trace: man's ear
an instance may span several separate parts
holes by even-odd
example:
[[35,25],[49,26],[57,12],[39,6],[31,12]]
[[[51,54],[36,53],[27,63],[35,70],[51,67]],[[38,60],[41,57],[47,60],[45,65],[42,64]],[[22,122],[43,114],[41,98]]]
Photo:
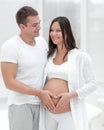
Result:
[[19,26],[21,30],[24,30],[25,26],[24,24],[20,24]]

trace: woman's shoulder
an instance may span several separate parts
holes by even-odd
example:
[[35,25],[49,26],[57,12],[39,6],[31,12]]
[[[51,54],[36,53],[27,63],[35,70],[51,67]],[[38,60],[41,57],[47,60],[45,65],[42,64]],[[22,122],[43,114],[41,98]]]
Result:
[[90,59],[91,58],[89,54],[87,54],[89,53],[80,49],[78,50],[78,54],[81,58],[86,59]]
[[88,56],[88,53],[85,51],[84,50],[75,48],[76,49],[73,49],[69,52],[75,54],[76,54],[80,56],[86,56],[84,57]]
[[90,60],[91,59],[89,54],[85,51],[81,49],[75,49],[77,48],[73,49],[72,49],[69,54],[73,54],[71,55],[73,56],[80,60]]

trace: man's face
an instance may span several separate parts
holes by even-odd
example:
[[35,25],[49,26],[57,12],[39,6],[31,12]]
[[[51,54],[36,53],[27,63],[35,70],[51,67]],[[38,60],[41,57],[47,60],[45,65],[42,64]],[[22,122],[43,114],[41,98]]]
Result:
[[25,27],[22,28],[22,32],[26,34],[24,35],[26,35],[33,38],[39,36],[39,30],[41,29],[40,24],[40,20],[39,16],[28,16],[27,19],[27,24],[23,26]]

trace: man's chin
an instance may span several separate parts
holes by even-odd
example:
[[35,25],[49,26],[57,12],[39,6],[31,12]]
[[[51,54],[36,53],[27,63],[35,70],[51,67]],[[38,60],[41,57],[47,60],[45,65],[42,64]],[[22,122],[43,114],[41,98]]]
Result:
[[38,37],[39,36],[39,32],[38,34],[35,34],[34,37]]

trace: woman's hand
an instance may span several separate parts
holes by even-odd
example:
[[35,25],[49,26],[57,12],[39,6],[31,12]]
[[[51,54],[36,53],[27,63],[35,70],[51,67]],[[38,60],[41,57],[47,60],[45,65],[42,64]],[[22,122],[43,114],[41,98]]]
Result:
[[57,98],[59,98],[59,100],[57,104],[54,106],[56,106],[54,110],[50,112],[55,113],[57,113],[55,114],[66,112],[71,111],[70,103],[70,99],[75,97],[79,95],[75,92],[65,92],[67,93],[63,93],[59,94]]
[[70,110],[69,106],[70,108],[70,93],[62,93],[58,95],[59,100],[60,99],[55,108],[54,111],[58,111],[56,112],[60,111],[58,112],[64,111],[68,110],[66,111]]

